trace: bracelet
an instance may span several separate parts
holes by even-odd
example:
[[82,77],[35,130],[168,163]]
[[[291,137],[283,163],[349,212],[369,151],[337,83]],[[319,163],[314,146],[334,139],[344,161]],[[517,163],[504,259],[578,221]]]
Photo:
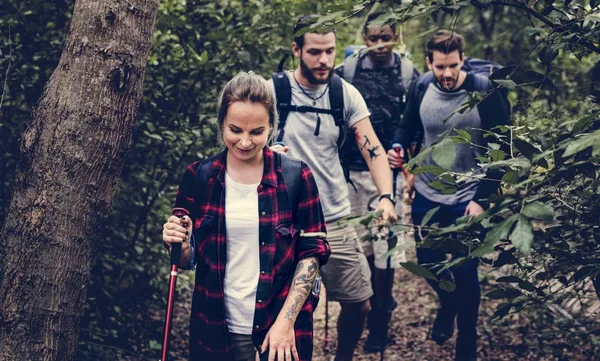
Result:
[[396,201],[394,196],[391,194],[382,194],[381,196],[380,194],[379,201],[380,201],[385,198],[389,199],[394,206],[396,205]]

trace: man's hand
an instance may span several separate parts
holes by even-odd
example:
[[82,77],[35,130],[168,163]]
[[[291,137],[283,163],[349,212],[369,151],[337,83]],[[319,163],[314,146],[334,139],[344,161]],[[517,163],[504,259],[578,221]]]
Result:
[[471,218],[477,217],[477,216],[481,215],[484,211],[483,207],[476,202],[474,201],[470,201],[466,207],[464,215],[467,216],[467,214]]
[[379,201],[378,207],[377,205],[376,211],[382,210],[383,211],[381,217],[384,221],[389,220],[390,223],[394,223],[397,219],[398,218],[395,210],[394,204],[391,201],[391,200],[387,198],[384,198]]
[[271,151],[285,154],[286,153],[289,151],[289,146],[285,145],[285,146],[280,144],[276,144],[269,147]]
[[392,169],[396,168],[400,166],[399,158],[400,156],[401,160],[404,156],[404,150],[400,149],[400,153],[399,157],[395,149],[389,149],[387,153],[388,162],[390,166]]
[[295,334],[293,324],[294,323],[287,320],[278,318],[268,332],[262,345],[261,346],[261,354],[268,350],[268,361],[285,361],[300,360],[298,354],[295,344]]

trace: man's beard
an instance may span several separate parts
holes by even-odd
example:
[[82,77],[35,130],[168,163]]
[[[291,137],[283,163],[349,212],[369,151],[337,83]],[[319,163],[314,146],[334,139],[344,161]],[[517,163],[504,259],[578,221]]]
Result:
[[313,72],[313,70],[308,67],[304,61],[300,58],[301,72],[304,77],[308,80],[310,84],[327,84],[332,76],[333,74],[333,68],[318,68],[321,69],[327,69],[329,72],[326,78],[324,79],[316,78]]
[[[458,75],[456,78],[443,77],[445,78],[436,78],[439,86],[441,89],[450,91],[455,89],[458,83],[459,75],[460,77],[460,71]],[[445,81],[448,80],[452,80],[452,81],[449,87],[447,86]]]

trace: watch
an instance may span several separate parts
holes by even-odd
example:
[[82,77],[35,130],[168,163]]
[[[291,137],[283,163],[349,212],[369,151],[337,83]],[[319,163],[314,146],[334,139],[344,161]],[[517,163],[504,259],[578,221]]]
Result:
[[380,201],[385,198],[389,199],[394,206],[396,205],[396,201],[394,196],[391,194],[382,194],[381,196],[380,194],[379,201]]

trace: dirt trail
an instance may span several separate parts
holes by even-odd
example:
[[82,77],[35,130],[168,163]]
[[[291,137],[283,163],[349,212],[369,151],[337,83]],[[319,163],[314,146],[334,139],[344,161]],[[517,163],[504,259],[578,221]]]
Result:
[[[483,297],[480,310],[478,354],[480,361],[600,361],[600,346],[594,346],[588,336],[581,337],[577,332],[571,332],[567,339],[559,334],[560,326],[558,320],[542,316],[539,310],[525,310],[518,314],[510,315],[501,320],[491,320],[498,301]],[[392,361],[453,361],[455,337],[449,340],[445,345],[439,346],[428,339],[428,333],[434,319],[437,308],[437,298],[423,278],[414,276],[404,269],[396,270],[394,295],[399,305],[393,314],[390,328],[394,343],[385,353],[385,360]],[[315,344],[314,361],[330,361],[335,349],[336,331],[335,326],[339,309],[339,303],[330,302],[329,336],[332,341],[331,352],[324,353],[323,346],[325,311],[325,303],[323,299],[315,314]],[[366,354],[361,350],[367,334],[366,330],[355,353],[355,361],[380,361],[380,354]],[[480,267],[483,294],[492,289],[486,267]],[[600,323],[595,322],[586,326],[600,340]],[[414,251],[408,253],[409,260],[415,260]]]

